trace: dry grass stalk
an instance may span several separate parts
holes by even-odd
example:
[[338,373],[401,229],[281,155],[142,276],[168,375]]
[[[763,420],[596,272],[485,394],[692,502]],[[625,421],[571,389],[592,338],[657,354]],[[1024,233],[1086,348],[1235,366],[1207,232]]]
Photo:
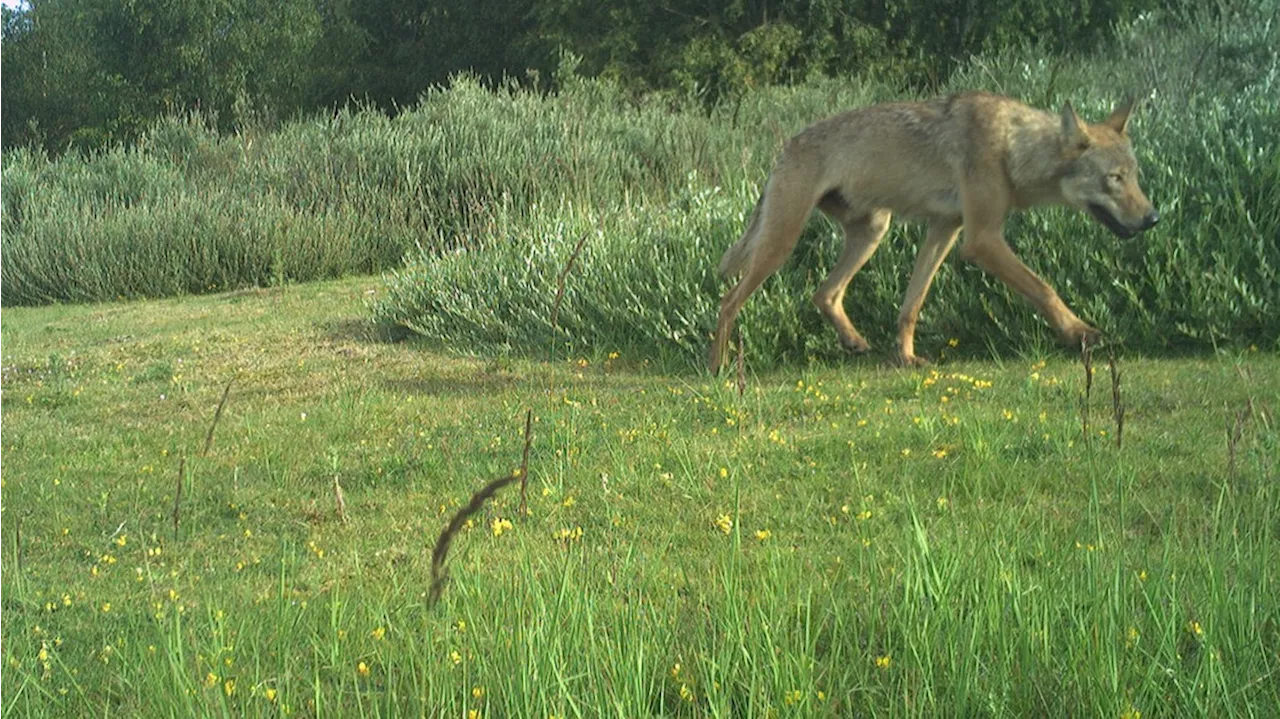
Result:
[[551,318],[553,345],[554,349],[555,337],[558,328],[558,316],[561,303],[563,298],[566,278],[574,265],[589,234],[584,232],[579,239],[557,280],[557,291],[554,300]]
[[737,386],[738,394],[740,398],[744,395],[746,387],[744,349],[744,345],[741,332],[737,332],[738,345],[738,349],[736,361],[737,377]]
[[468,518],[478,512],[486,501],[503,488],[519,479],[519,475],[512,473],[511,475],[492,481],[473,495],[469,503],[455,514],[446,529],[441,533],[434,547],[432,558],[432,582],[429,595],[429,606],[434,607],[438,601],[448,579],[444,565],[451,542]]
[[1227,431],[1228,466],[1227,471],[1229,477],[1234,478],[1236,474],[1236,461],[1239,443],[1242,437],[1245,424],[1249,416],[1249,409],[1243,409],[1229,414]]
[[172,518],[174,537],[177,542],[180,522],[180,506],[184,481],[185,467],[185,455],[180,460],[177,477],[174,502],[172,513]]
[[1108,348],[1108,362],[1112,388],[1113,412],[1116,424],[1116,443],[1117,449],[1122,448],[1125,409],[1121,393],[1121,375],[1114,351]]
[[1089,428],[1091,391],[1093,380],[1092,348],[1086,340],[1082,340],[1080,356],[1085,375],[1085,388],[1081,412],[1083,437],[1085,442],[1089,442]]
[[333,483],[335,492],[336,508],[338,516],[341,522],[346,523],[347,521],[346,508],[344,494],[339,481],[339,476],[335,473],[333,477]]
[[527,506],[527,493],[528,461],[532,438],[531,433],[532,410],[527,408],[524,437],[524,445],[521,466],[519,470],[519,475],[521,482],[521,493],[520,514],[524,515],[528,513]]
[[229,395],[229,391],[235,379],[234,375],[228,381],[225,387],[220,401],[215,412],[215,416],[207,433],[204,445],[200,455],[205,457],[211,448],[216,427],[221,417]]
[[[557,282],[557,289],[550,318],[551,328],[551,338],[548,350],[548,363],[554,363],[558,329],[558,316],[564,293],[565,282],[589,234],[584,232],[580,237],[559,276]],[[555,385],[554,374],[549,380],[547,395],[549,400],[554,406],[555,396]]]

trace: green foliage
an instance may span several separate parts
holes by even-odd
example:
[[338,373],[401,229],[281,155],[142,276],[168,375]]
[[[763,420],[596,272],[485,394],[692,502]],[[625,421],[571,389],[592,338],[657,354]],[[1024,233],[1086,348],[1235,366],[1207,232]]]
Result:
[[[613,346],[700,362],[722,287],[712,273],[719,254],[737,238],[783,139],[833,111],[907,95],[889,84],[815,78],[796,87],[765,86],[708,109],[666,93],[635,100],[621,83],[576,75],[584,60],[566,52],[552,81],[560,90],[543,94],[507,84],[491,89],[463,75],[392,118],[369,108],[287,123],[278,130],[219,134],[207,118],[170,119],[155,126],[135,145],[90,156],[11,152],[4,155],[3,300],[6,305],[174,294],[384,270],[409,260],[378,309],[380,316],[459,348],[541,352],[551,338],[550,309],[557,281],[578,238],[587,235],[585,249],[568,281],[555,340],[585,348]],[[1075,61],[1025,50],[989,53],[963,65],[949,88],[985,87],[1052,109],[1068,98],[1089,118],[1100,118],[1130,89],[1148,87],[1132,128],[1149,192],[1165,218],[1157,230],[1130,244],[1118,243],[1079,214],[1046,209],[1013,218],[1007,234],[1022,256],[1085,317],[1119,339],[1146,350],[1277,343],[1280,123],[1275,106],[1277,25],[1204,15],[1193,33],[1152,15],[1125,30],[1118,50]],[[807,300],[839,251],[836,229],[815,219],[794,257],[747,307],[743,328],[754,360],[765,364],[833,354],[836,342]],[[955,262],[942,269],[920,325],[921,347],[932,353],[954,337],[965,347],[1013,348],[1052,341],[1026,303],[975,269]],[[850,288],[848,309],[870,340],[887,347],[919,231],[901,224]]]
[[37,143],[52,151],[103,148],[136,140],[152,122],[167,114],[204,113],[226,130],[365,101],[394,114],[460,71],[473,74],[492,86],[516,77],[536,87],[566,51],[582,58],[582,74],[607,77],[633,93],[676,91],[710,106],[770,84],[800,82],[818,75],[860,74],[918,87],[936,88],[971,54],[1031,43],[1053,52],[1085,52],[1108,40],[1113,25],[1175,0],[1099,0],[1079,6],[1036,0],[955,3],[951,0],[672,0],[657,4],[643,0],[602,3],[591,0],[73,0],[43,0],[20,9],[4,8],[4,147]]
[[[759,154],[744,153],[738,136],[712,132],[713,122],[700,112],[671,112],[660,101],[634,107],[610,83],[569,78],[562,94],[542,95],[509,87],[490,92],[473,79],[460,76],[449,89],[429,92],[417,107],[392,119],[374,110],[344,111],[334,116],[287,124],[277,132],[219,135],[198,117],[160,122],[132,148],[118,148],[89,157],[71,154],[52,159],[39,152],[6,153],[3,228],[4,270],[3,300],[5,305],[165,295],[388,269],[419,245],[432,254],[453,247],[491,243],[499,228],[520,223],[534,208],[566,198],[583,205],[612,206],[626,198],[663,197],[693,169],[714,177],[741,177],[748,162],[758,173],[770,158],[772,138],[759,136]],[[759,102],[742,112],[775,112],[775,105]]]
[[[1079,62],[1047,59],[1029,63],[1025,53],[995,53],[974,61],[955,76],[954,88],[987,87],[1054,108],[1069,97],[1088,118],[1104,118],[1118,98],[1145,78],[1160,78],[1131,126],[1147,187],[1164,218],[1158,230],[1130,243],[1119,243],[1078,213],[1043,208],[1011,219],[1007,235],[1023,258],[1061,292],[1066,302],[1117,340],[1150,352],[1210,347],[1223,343],[1276,347],[1280,341],[1280,244],[1280,116],[1273,98],[1280,65],[1264,39],[1275,35],[1274,26],[1236,27],[1224,50],[1220,26],[1205,18],[1206,34],[1191,38],[1158,26],[1134,27],[1130,51]],[[486,353],[495,348],[537,353],[551,341],[551,300],[577,238],[589,238],[567,281],[555,339],[579,350],[620,347],[699,364],[714,326],[716,304],[723,289],[713,272],[719,254],[741,234],[777,143],[811,119],[888,93],[876,87],[856,98],[820,83],[797,88],[760,91],[710,114],[708,147],[733,147],[724,137],[737,137],[742,146],[716,156],[710,170],[684,176],[675,195],[626,195],[626,202],[572,201],[543,207],[495,228],[494,241],[443,255],[428,251],[395,277],[376,314],[455,348]],[[807,302],[838,255],[841,238],[829,222],[813,221],[794,256],[747,305],[741,327],[753,362],[764,364],[837,354],[832,332]],[[922,346],[938,349],[954,338],[964,347],[1010,349],[1054,340],[1024,300],[973,267],[952,262],[937,278],[919,328]],[[851,286],[845,304],[872,343],[891,347],[893,322],[912,264],[918,229],[896,229]],[[1234,59],[1239,52],[1251,52],[1261,63],[1246,81]],[[1154,50],[1170,44],[1201,60],[1193,67]],[[654,138],[659,133],[640,116],[634,126]],[[1233,85],[1230,96],[1216,92],[1221,82]]]
[[70,154],[51,164],[35,154],[20,153],[5,171],[4,260],[4,297],[6,304],[60,301],[91,301],[121,297],[164,296],[269,284],[283,280],[313,279],[375,269],[375,259],[386,265],[403,252],[404,245],[387,248],[376,227],[357,226],[355,218],[321,208],[303,210],[279,197],[258,197],[237,187],[194,183],[183,172],[202,172],[199,163],[182,167],[136,151],[115,150],[86,161]]
[[298,93],[307,70],[301,60],[317,39],[321,23],[314,3],[309,0],[221,0],[190,2],[163,0],[52,0],[18,11],[5,8],[3,140],[5,147],[35,143],[55,152],[70,147],[92,151],[135,140],[158,119],[167,114],[197,112],[214,119],[224,131],[261,120],[264,110],[291,113],[303,107],[304,97]]
[[323,39],[312,48],[311,106],[341,106],[353,98],[362,102],[371,102],[391,113],[412,104],[429,88],[447,84],[451,76],[460,72],[482,77],[497,85],[508,76],[524,77],[527,67],[546,67],[545,58],[530,58],[526,45],[534,31],[531,19],[532,0],[338,0],[318,4],[323,18]]

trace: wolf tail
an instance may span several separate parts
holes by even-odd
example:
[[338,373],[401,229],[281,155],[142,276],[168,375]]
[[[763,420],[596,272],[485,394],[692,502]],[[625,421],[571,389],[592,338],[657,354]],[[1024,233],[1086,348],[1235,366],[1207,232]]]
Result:
[[754,252],[758,239],[767,188],[762,192],[755,206],[747,228],[741,238],[726,250],[720,261],[718,268],[719,275],[723,278],[730,279],[741,274]]

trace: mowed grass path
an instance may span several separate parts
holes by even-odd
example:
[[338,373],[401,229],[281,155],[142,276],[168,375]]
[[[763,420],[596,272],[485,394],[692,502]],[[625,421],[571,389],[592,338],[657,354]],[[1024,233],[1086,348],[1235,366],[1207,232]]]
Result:
[[[461,717],[728,716],[1270,716],[1280,707],[1280,521],[1275,398],[1280,395],[1280,360],[1267,352],[1178,360],[1123,359],[1124,447],[1116,449],[1106,359],[1098,357],[1087,442],[1081,427],[1082,366],[1066,353],[897,371],[868,360],[748,375],[746,394],[691,370],[673,371],[609,351],[552,360],[459,358],[417,343],[382,343],[362,318],[381,281],[369,278],[256,292],[139,303],[3,311],[3,716],[422,716]],[[450,516],[477,488],[519,466],[525,410],[534,411],[528,515],[518,514],[519,489],[507,489],[454,541],[449,585],[437,607],[427,607],[431,546]],[[235,377],[208,455],[201,454],[223,387]],[[176,533],[173,514],[180,467],[183,483]]]

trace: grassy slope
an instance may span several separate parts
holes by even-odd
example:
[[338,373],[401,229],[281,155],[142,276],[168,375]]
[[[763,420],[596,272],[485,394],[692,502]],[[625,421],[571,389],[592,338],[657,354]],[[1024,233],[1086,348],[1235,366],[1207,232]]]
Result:
[[[941,365],[937,375],[855,362],[752,375],[745,398],[698,375],[665,374],[636,356],[561,358],[553,364],[451,358],[416,345],[377,343],[361,319],[380,282],[369,278],[259,292],[137,303],[3,311],[3,715],[351,715],[624,716],[899,715],[1167,715],[1267,713],[1280,703],[1280,589],[1274,398],[1280,394],[1280,362],[1274,354],[1124,362],[1125,447],[1114,448],[1105,365],[1100,366],[1092,411],[1095,442],[1080,441],[1080,366],[1066,355]],[[451,585],[434,612],[425,606],[431,544],[449,512],[484,482],[518,465],[525,408],[535,410],[529,517],[516,515],[517,493],[507,492],[455,543]],[[198,455],[226,380],[235,380],[209,456]],[[1231,475],[1224,426],[1237,411],[1244,420]],[[180,456],[187,472],[177,539],[171,519]],[[345,491],[346,523],[335,513],[334,477]],[[514,525],[495,537],[497,518]]]

